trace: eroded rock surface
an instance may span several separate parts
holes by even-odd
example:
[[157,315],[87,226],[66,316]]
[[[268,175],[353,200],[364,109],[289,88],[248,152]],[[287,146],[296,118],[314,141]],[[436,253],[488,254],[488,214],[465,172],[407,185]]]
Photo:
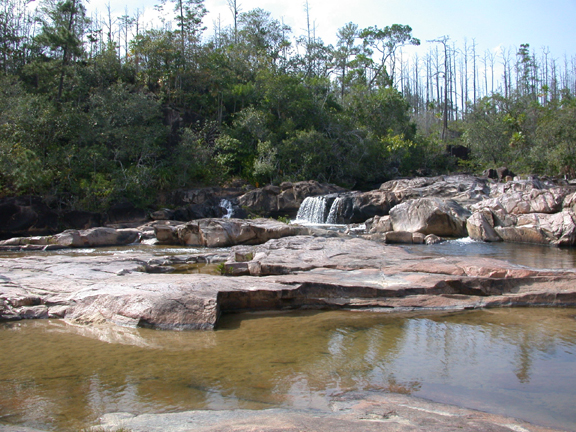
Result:
[[224,262],[229,252],[216,253],[208,251],[187,257],[175,256],[158,257],[142,251],[115,255],[83,256],[72,254],[37,255],[0,259],[0,320],[12,320],[34,318],[64,318],[83,323],[111,322],[122,325],[151,327],[165,329],[210,329],[217,325],[219,313],[243,310],[270,310],[306,308],[375,308],[384,310],[457,309],[500,306],[539,305],[557,306],[576,305],[576,270],[535,270],[491,259],[450,257],[440,258],[421,257],[392,246],[357,238],[326,238],[306,236],[295,236],[270,241],[259,246],[240,246],[232,248],[222,270],[229,276],[173,273],[174,266],[183,262]]

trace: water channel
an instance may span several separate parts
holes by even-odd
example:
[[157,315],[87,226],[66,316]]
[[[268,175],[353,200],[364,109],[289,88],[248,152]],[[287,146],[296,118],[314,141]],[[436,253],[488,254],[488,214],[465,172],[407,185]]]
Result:
[[[77,431],[95,424],[100,415],[110,412],[155,413],[202,409],[259,409],[282,407],[329,409],[330,399],[348,391],[400,392],[456,405],[519,418],[538,424],[573,431],[576,427],[576,308],[523,308],[409,315],[340,311],[242,314],[225,316],[216,331],[169,332],[108,326],[75,326],[59,320],[27,321],[0,324],[0,424],[14,424],[48,430]],[[420,254],[469,254],[507,259],[518,264],[544,268],[576,268],[576,255],[573,250],[501,244],[493,245],[459,240],[436,246],[407,246],[408,250]],[[191,248],[157,248],[157,254],[194,253]],[[122,254],[129,250],[113,249],[88,250],[83,253]]]

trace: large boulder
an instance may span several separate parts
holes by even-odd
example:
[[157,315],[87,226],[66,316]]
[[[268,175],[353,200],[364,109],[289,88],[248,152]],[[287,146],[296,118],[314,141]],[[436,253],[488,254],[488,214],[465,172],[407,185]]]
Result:
[[434,234],[438,236],[449,237],[462,237],[467,236],[466,225],[466,221],[471,213],[453,200],[444,200],[440,198],[422,198],[405,202],[393,208],[390,212],[390,216],[394,231],[419,232],[423,234]]
[[193,246],[216,247],[224,247],[243,244],[261,244],[271,239],[276,239],[284,237],[309,234],[309,229],[298,225],[290,225],[277,221],[269,219],[242,220],[237,219],[204,219],[177,226],[168,225],[155,225],[156,240],[164,244],[176,244]]

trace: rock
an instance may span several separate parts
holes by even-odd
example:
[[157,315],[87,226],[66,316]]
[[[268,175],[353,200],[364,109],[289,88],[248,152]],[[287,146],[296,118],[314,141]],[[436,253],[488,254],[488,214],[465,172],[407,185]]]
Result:
[[441,238],[433,234],[430,234],[426,236],[424,240],[425,244],[430,245],[438,244],[443,242],[444,240]]
[[367,233],[385,233],[393,231],[392,223],[389,215],[385,216],[376,216],[366,221],[366,229]]
[[470,216],[470,212],[451,200],[445,201],[439,198],[422,198],[413,200],[400,204],[392,209],[390,213],[391,220],[394,231],[398,231],[419,232],[423,234],[434,234],[439,236],[454,237],[463,237],[467,235],[466,226],[466,219]]
[[128,201],[123,202],[117,203],[111,206],[106,213],[107,220],[107,224],[123,224],[144,223],[149,219],[146,211],[138,208]]
[[[230,432],[265,431],[284,432],[304,431],[327,432],[372,432],[376,431],[399,432],[446,432],[459,430],[481,432],[508,432],[513,431],[554,432],[553,429],[532,425],[526,422],[496,414],[490,414],[431,401],[407,395],[372,391],[348,393],[341,392],[329,402],[330,410],[314,409],[292,409],[280,408],[260,410],[201,410],[175,413],[153,414],[107,413],[100,418],[100,426],[95,428],[107,431],[128,430],[135,432],[163,431]],[[17,432],[10,430],[5,432]]]
[[492,168],[488,169],[486,169],[482,174],[483,176],[492,179],[498,179],[498,174],[496,170]]
[[139,231],[135,229],[116,229],[104,227],[91,228],[91,229],[78,231],[73,230],[69,230],[54,236],[56,243],[65,246],[80,247],[120,246],[134,243],[139,241],[140,235]]
[[[296,236],[271,240],[261,245],[232,250],[225,267],[233,269],[232,274],[245,275],[236,277],[202,274],[163,273],[162,268],[169,270],[178,257],[156,257],[153,252],[132,251],[119,255],[41,255],[0,259],[0,273],[9,277],[0,279],[0,320],[8,320],[62,316],[77,323],[90,324],[109,322],[125,326],[137,326],[164,329],[210,329],[216,325],[220,313],[248,310],[277,310],[307,308],[384,308],[388,310],[457,310],[490,306],[537,305],[576,306],[576,271],[562,270],[534,270],[491,259],[453,257],[425,259],[396,247],[357,238],[325,238],[306,236]],[[190,262],[215,262],[211,254],[196,254]],[[154,268],[154,273],[144,273],[147,267]]]
[[386,233],[384,238],[386,243],[397,244],[412,244],[413,236],[411,232],[403,231],[392,231]]
[[154,212],[150,215],[152,220],[173,220],[174,218],[175,212],[174,210],[166,209],[161,209]]
[[470,150],[468,147],[461,145],[447,145],[446,148],[446,153],[451,156],[462,160],[468,160],[470,156]]
[[103,214],[84,211],[79,211],[75,210],[63,213],[60,219],[60,223],[64,226],[69,229],[77,229],[79,230],[92,228],[102,226],[104,221]]
[[389,214],[390,210],[400,202],[399,198],[396,194],[380,190],[366,192],[355,194],[351,196],[351,210],[349,216],[345,218],[345,223],[361,223],[372,217],[379,216],[385,216]]
[[576,193],[571,193],[565,197],[563,204],[563,209],[570,210],[571,210],[576,213]]
[[390,181],[381,185],[380,190],[385,192],[394,193],[397,198],[399,203],[411,199],[430,197],[451,199],[464,206],[476,203],[488,197],[491,191],[490,184],[487,179],[478,178],[470,175],[454,175],[452,176],[426,177],[419,177],[411,179],[403,179]]
[[507,177],[514,178],[515,174],[510,170],[506,167],[501,167],[496,169],[497,176],[500,181],[504,181]]
[[521,191],[505,190],[501,189],[502,193],[497,197],[482,201],[472,206],[473,211],[489,210],[496,215],[501,215],[501,219],[505,214],[520,215],[518,214],[540,213],[555,213],[561,210],[568,190],[562,188],[542,189],[538,189],[530,188],[530,190]]
[[0,199],[0,239],[5,239],[13,237],[17,237],[34,236],[52,234],[58,231],[58,215],[46,205],[40,197],[24,196],[15,198],[6,198]]
[[51,236],[47,236],[15,238],[0,242],[0,247],[9,246],[23,246],[32,245],[45,246],[44,250],[54,246],[78,248],[83,247],[120,246],[138,242],[140,238],[140,231],[133,229],[118,229],[103,227],[98,227],[85,230],[67,230],[59,234]]
[[225,247],[240,244],[260,244],[272,239],[310,233],[307,228],[297,225],[290,225],[270,219],[241,220],[237,219],[204,219],[178,226],[156,226],[155,230],[158,241],[164,244],[179,244],[192,246],[219,247]]
[[566,210],[555,214],[529,214],[519,216],[515,225],[506,227],[496,226],[494,229],[500,238],[508,242],[526,243],[547,244],[558,246],[572,246],[576,245],[576,216],[574,212],[570,210]]
[[502,238],[498,235],[494,229],[494,221],[491,212],[476,212],[467,220],[466,224],[468,235],[475,240],[489,242],[497,242],[502,241]]

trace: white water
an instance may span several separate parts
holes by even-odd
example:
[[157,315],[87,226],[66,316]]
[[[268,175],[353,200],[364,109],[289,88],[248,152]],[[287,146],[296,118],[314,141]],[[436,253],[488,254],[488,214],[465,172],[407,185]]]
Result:
[[222,199],[219,204],[220,207],[226,211],[226,213],[221,217],[228,219],[232,217],[233,211],[233,205],[230,201],[226,199]]
[[333,202],[328,215],[326,222],[328,224],[336,224],[338,219],[339,214],[341,214],[341,211],[344,204],[344,199],[340,197],[337,197]]
[[305,198],[298,212],[295,223],[319,225],[328,224],[328,225],[337,226],[337,221],[343,207],[344,199],[340,197],[334,199],[329,210],[328,207],[329,200],[324,196],[318,196],[314,197],[309,197]]
[[300,207],[296,218],[296,222],[302,223],[321,224],[325,223],[324,215],[326,210],[327,201],[325,197],[320,196],[318,197],[307,197],[303,202]]

